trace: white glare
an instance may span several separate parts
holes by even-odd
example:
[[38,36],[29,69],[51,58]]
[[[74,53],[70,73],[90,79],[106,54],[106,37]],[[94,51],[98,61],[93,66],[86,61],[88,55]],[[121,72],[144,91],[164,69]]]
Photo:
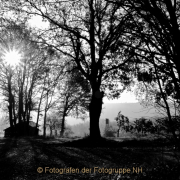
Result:
[[20,62],[21,56],[18,52],[19,51],[13,50],[9,50],[11,51],[6,51],[4,55],[4,59],[8,64],[12,65],[16,65]]

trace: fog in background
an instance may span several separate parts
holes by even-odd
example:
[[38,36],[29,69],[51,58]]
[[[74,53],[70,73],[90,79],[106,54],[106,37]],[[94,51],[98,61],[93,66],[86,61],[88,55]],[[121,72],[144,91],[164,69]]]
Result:
[[[141,103],[104,103],[103,106],[101,115],[100,120],[100,126],[101,134],[103,135],[104,130],[105,126],[105,120],[107,117],[110,121],[110,125],[116,126],[116,123],[115,118],[120,110],[123,115],[128,117],[130,121],[134,120],[136,118],[144,117],[148,118],[160,115],[154,110],[156,109],[151,109],[151,110],[144,108],[139,104]],[[66,122],[66,126],[70,127],[74,134],[72,135],[75,136],[84,136],[89,134],[89,121],[87,118],[85,121],[78,119],[73,118],[71,117],[67,117]],[[0,131],[1,138],[3,135],[4,137],[4,132],[3,130],[8,127],[9,127],[9,123],[7,119],[6,122],[1,111]],[[43,132],[41,128],[43,127],[41,125],[40,130],[40,134],[44,133]],[[47,127],[47,135],[49,134],[48,129]],[[35,119],[35,118],[36,117],[32,118]]]

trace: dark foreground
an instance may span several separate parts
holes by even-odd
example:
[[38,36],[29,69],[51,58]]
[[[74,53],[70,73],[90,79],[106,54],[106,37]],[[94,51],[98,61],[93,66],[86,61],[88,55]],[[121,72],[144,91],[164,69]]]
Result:
[[92,142],[88,139],[70,142],[64,142],[63,139],[58,141],[27,138],[22,138],[18,139],[14,138],[8,138],[6,139],[0,139],[0,179],[5,180],[36,180],[34,179],[43,180],[53,180],[57,179],[72,180],[90,179],[105,180],[119,180],[123,179],[134,180],[147,180],[151,179],[156,180],[180,180],[180,163],[178,162],[179,156],[178,152],[173,153],[171,145],[169,145],[162,147],[162,143],[158,142],[149,143],[145,142],[141,143],[135,141],[123,142],[116,142],[103,139],[92,147]]

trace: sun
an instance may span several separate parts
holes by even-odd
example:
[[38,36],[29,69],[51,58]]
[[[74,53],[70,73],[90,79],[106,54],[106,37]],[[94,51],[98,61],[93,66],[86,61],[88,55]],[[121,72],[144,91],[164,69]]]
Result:
[[9,51],[5,51],[3,59],[7,62],[5,63],[9,63],[8,64],[13,66],[19,64],[20,63],[21,55],[17,50],[11,50]]

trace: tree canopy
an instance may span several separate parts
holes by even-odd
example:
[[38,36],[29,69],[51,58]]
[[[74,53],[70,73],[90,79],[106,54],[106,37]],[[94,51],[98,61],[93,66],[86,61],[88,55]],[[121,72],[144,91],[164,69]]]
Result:
[[[58,67],[62,73],[67,72],[70,79],[65,83],[69,89],[67,94],[74,90],[77,92],[75,97],[82,96],[78,103],[78,107],[85,107],[89,110],[90,122],[90,136],[95,139],[100,137],[99,122],[104,96],[111,98],[118,98],[125,88],[129,87],[136,77],[141,84],[142,94],[144,86],[149,90],[154,87],[156,88],[152,93],[154,102],[164,106],[170,122],[172,123],[169,101],[166,99],[171,98],[178,106],[180,97],[179,85],[180,69],[178,63],[180,57],[179,46],[179,39],[180,35],[179,28],[179,9],[180,5],[179,1],[163,0],[137,0],[133,1],[129,0],[122,1],[104,0],[79,0],[55,1],[43,0],[39,1],[29,0],[12,0],[7,2],[3,2],[3,17],[9,13],[14,16],[9,20],[18,22],[22,24],[27,25],[31,18],[39,17],[48,25],[43,28],[30,28],[32,42],[37,48],[43,49],[41,57],[44,63],[43,69],[40,68],[34,76],[43,71],[43,75],[39,76],[39,81],[43,84],[45,76],[50,72],[49,79],[54,83],[49,83],[50,89],[57,85],[58,79],[54,72],[58,72]],[[22,99],[19,99],[19,106],[22,110]],[[175,138],[174,130],[172,128],[172,132]],[[22,75],[22,82],[25,82]],[[21,118],[19,113],[19,119]]]

